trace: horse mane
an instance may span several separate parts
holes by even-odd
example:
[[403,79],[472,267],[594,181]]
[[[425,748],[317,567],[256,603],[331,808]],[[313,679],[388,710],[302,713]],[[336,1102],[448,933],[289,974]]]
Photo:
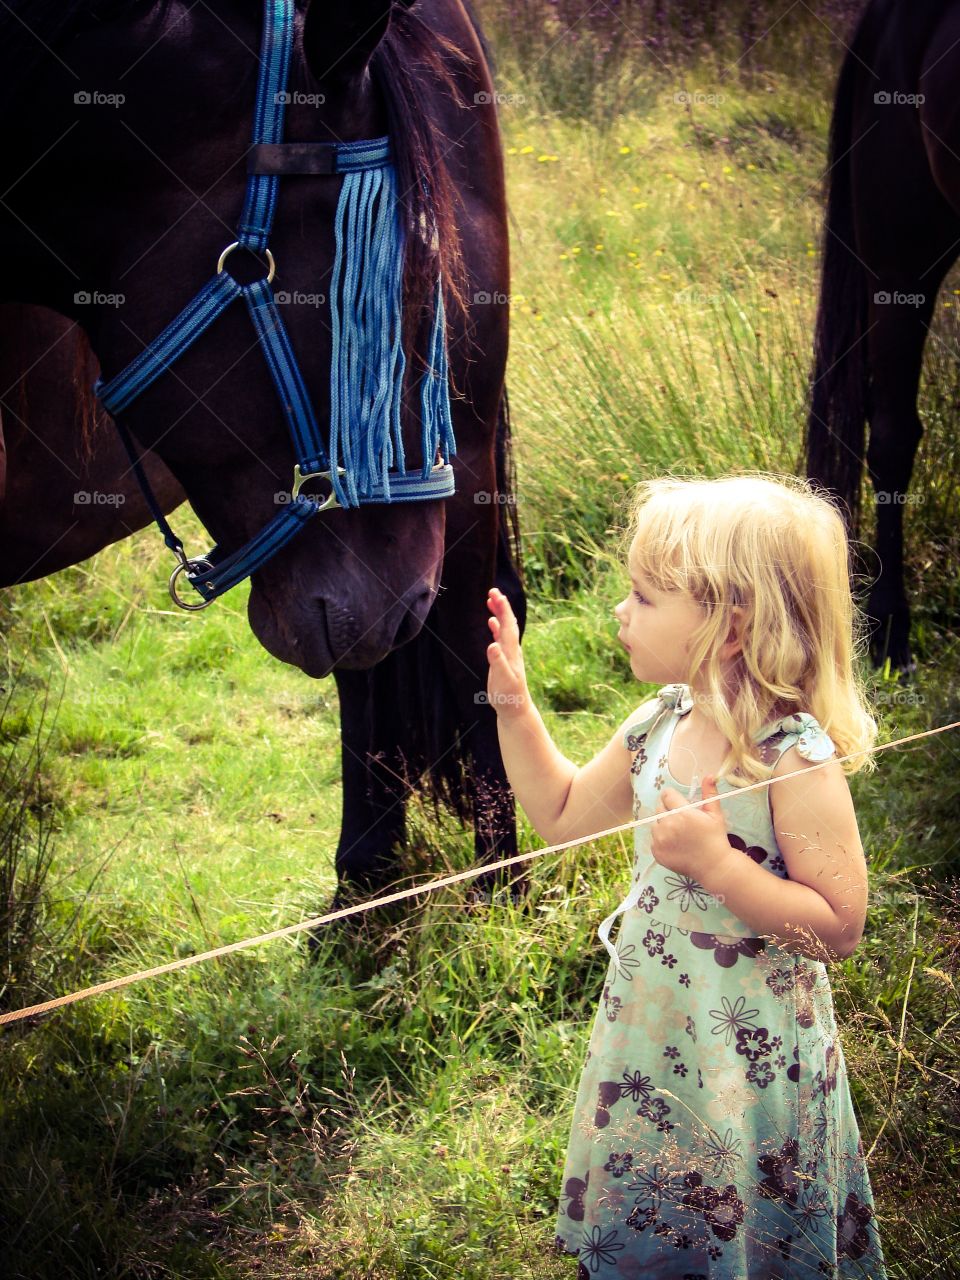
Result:
[[[371,58],[370,71],[384,99],[401,198],[401,214],[406,232],[403,301],[405,346],[409,353],[418,330],[430,319],[438,267],[443,279],[448,328],[466,319],[466,272],[455,208],[455,188],[444,157],[451,144],[431,109],[432,102],[450,99],[465,107],[451,64],[468,64],[468,55],[452,42],[430,29],[412,9],[401,3],[393,3],[389,28]],[[424,76],[433,79],[436,93],[424,93]]]

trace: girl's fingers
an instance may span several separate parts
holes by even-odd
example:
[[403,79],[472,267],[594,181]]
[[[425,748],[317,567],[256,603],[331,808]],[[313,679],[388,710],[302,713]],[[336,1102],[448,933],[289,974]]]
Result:
[[494,587],[488,595],[488,605],[496,618],[503,634],[501,638],[511,644],[519,644],[519,629],[516,618],[509,601],[505,595]]

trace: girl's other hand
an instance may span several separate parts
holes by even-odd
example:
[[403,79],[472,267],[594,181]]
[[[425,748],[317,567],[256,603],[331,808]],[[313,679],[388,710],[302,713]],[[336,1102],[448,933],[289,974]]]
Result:
[[494,640],[487,647],[488,671],[487,699],[500,718],[511,718],[522,713],[530,702],[520,644],[519,626],[508,599],[498,588],[492,588],[488,594],[487,602],[491,615],[487,622]]
[[661,819],[653,824],[651,839],[651,853],[659,864],[704,885],[703,876],[714,877],[718,868],[733,851],[727,837],[727,825],[718,796],[715,775],[706,775],[702,784],[702,799],[712,801],[698,809],[685,810],[689,799],[673,788],[663,789],[656,810],[656,814],[671,813],[669,818]]

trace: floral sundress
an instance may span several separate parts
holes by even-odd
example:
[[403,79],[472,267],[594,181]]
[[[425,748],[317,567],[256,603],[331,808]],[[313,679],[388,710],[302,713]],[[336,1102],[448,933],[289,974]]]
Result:
[[[600,929],[611,957],[575,1105],[557,1220],[557,1248],[578,1258],[577,1280],[816,1280],[852,1277],[887,1280],[864,1153],[852,1107],[826,966],[757,937],[695,881],[659,865],[650,853],[650,826],[636,828],[632,891]],[[624,744],[633,755],[634,817],[653,814],[664,786],[691,796],[666,767],[673,731],[693,703],[688,685],[660,688],[655,708],[626,730]],[[776,877],[788,877],[774,834],[767,787],[723,802],[729,842]],[[791,745],[812,762],[829,758],[835,746],[813,717],[800,713],[765,726],[755,738],[763,759],[772,765]],[[615,915],[621,920],[615,946],[608,938]],[[718,792],[737,790],[720,778]]]

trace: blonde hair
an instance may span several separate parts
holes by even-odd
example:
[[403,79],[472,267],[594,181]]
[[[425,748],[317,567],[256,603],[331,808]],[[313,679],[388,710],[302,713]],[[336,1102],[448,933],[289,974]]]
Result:
[[[878,733],[854,662],[867,643],[865,621],[852,598],[850,549],[842,516],[828,496],[803,479],[755,472],[714,479],[664,477],[640,483],[633,501],[630,531],[633,563],[658,591],[682,591],[703,608],[704,620],[691,637],[686,684],[731,745],[719,772],[734,786],[769,778],[772,768],[762,760],[753,737],[764,725],[788,715],[808,711],[831,737],[840,756],[872,746]],[[735,622],[734,608],[741,612],[741,650],[727,667],[732,689],[727,686],[718,652]],[[875,769],[874,756],[865,754],[840,765],[846,774]]]

